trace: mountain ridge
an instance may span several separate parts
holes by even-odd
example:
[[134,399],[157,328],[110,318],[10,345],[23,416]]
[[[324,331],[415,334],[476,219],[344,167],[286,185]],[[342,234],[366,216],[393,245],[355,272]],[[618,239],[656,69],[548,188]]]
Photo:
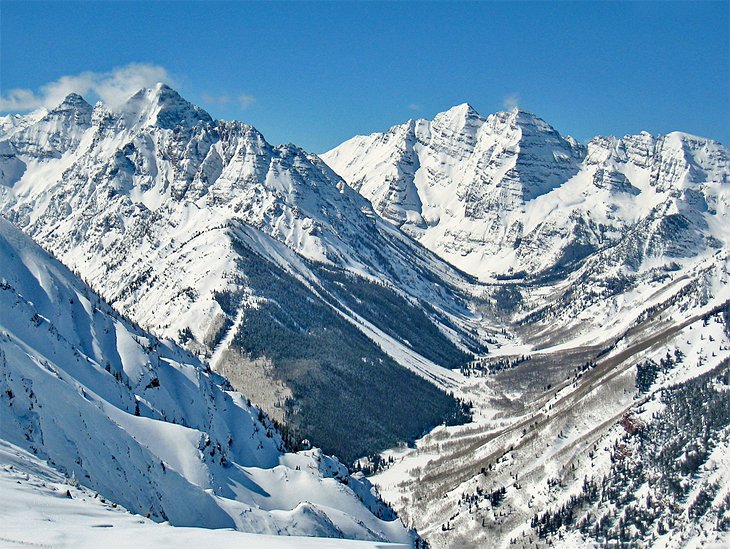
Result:
[[[361,455],[415,437],[442,421],[465,421],[462,406],[444,392],[413,376],[434,379],[432,357],[452,356],[452,360],[468,361],[467,353],[483,344],[466,327],[476,319],[461,295],[469,280],[373,214],[369,203],[341,180],[319,158],[291,145],[271,146],[254,127],[240,122],[212,121],[165,85],[138,92],[116,112],[98,103],[89,126],[81,133],[69,122],[68,131],[78,139],[60,158],[35,154],[35,148],[18,148],[19,132],[0,141],[12,150],[5,163],[21,162],[26,167],[20,177],[5,179],[0,187],[1,212],[83,276],[116,308],[156,334],[175,339],[222,368],[271,360],[274,346],[279,350],[273,368],[253,369],[261,395],[246,387],[249,396],[280,421],[288,416],[301,435],[350,462]],[[428,356],[421,358],[407,339],[408,324],[390,324],[386,334],[365,323],[379,312],[362,307],[353,294],[364,291],[395,311],[410,311],[438,345],[420,347]],[[316,403],[304,384],[307,372],[320,372],[324,388],[336,383],[346,395],[366,391],[371,402],[363,430],[356,436],[357,415],[346,408],[346,399],[332,407],[324,389]],[[386,429],[378,424],[379,407],[365,384],[384,377],[416,396],[407,405],[387,404],[391,414],[404,417],[403,426],[393,421]],[[339,349],[327,362],[320,360],[313,345],[287,346],[279,342],[318,331],[323,317],[341,333],[323,331],[315,339]],[[51,137],[42,122],[29,125],[39,146],[45,146]],[[329,265],[335,272],[312,268],[308,263]],[[271,286],[282,287],[283,296],[270,294]],[[337,428],[348,444],[331,434]],[[346,426],[335,422],[335,417],[346,418]],[[333,367],[338,375],[324,375]],[[281,387],[273,395],[268,387]],[[319,416],[333,414],[326,422]]]
[[[583,146],[571,138],[565,138],[539,117],[518,109],[484,117],[469,115],[481,124],[477,132],[469,131],[450,136],[452,148],[444,147],[430,135],[429,126],[456,112],[466,112],[465,104],[435,116],[433,122],[423,120],[392,127],[387,133],[357,136],[321,156],[325,161],[374,204],[375,210],[453,265],[485,280],[514,271],[543,271],[559,265],[561,258],[575,254],[569,247],[579,239],[587,251],[614,241],[607,233],[627,231],[661,199],[670,200],[687,187],[684,181],[705,185],[690,198],[680,197],[680,207],[691,211],[703,193],[702,200],[728,201],[724,190],[730,168],[727,149],[717,142],[678,132],[656,137],[643,133],[622,138],[596,137]],[[557,233],[565,243],[552,243],[539,232]],[[579,225],[591,228],[583,237],[565,232],[566,223],[570,231],[582,230]],[[580,185],[579,180],[591,177],[594,185]],[[534,252],[539,249],[548,252],[544,258]],[[727,239],[722,231],[713,238]],[[421,139],[412,137],[419,127]],[[560,206],[551,195],[560,196]]]
[[[227,381],[171,342],[158,340],[123,319],[71,273],[5,220],[0,220],[0,299],[4,313],[0,319],[0,439],[47,462],[47,466],[66,478],[70,486],[83,485],[136,513],[179,526],[234,529],[260,533],[283,533],[329,537],[347,536],[363,539],[408,541],[411,537],[395,520],[393,513],[379,503],[365,480],[348,477],[342,464],[316,450],[285,454],[283,441],[270,419],[231,389]],[[286,476],[298,478],[296,489],[287,485]],[[26,463],[15,463],[21,472]]]

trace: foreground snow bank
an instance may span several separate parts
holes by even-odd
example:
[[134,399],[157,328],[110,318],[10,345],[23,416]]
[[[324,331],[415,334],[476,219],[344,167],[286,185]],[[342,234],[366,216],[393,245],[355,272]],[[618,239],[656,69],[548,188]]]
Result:
[[0,514],[3,518],[3,529],[0,538],[0,547],[38,546],[67,547],[179,547],[185,545],[196,547],[239,547],[277,549],[282,548],[322,549],[342,547],[346,549],[401,548],[407,546],[370,542],[291,536],[258,535],[225,529],[215,530],[202,528],[174,527],[167,523],[159,524],[110,503],[93,491],[80,487],[32,455],[16,446],[0,441]]

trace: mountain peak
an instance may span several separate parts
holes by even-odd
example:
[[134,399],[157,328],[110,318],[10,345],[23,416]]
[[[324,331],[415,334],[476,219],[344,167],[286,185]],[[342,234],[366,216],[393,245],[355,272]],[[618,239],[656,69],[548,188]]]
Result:
[[210,123],[213,119],[206,111],[184,99],[179,93],[164,83],[158,83],[152,88],[143,88],[133,95],[122,107],[122,114],[125,121],[129,126],[141,125],[145,126],[154,125],[164,129],[172,129],[178,126],[190,127],[200,122]]
[[471,104],[467,102],[463,102],[463,103],[456,105],[449,110],[459,111],[469,115],[479,116],[478,112],[474,108]]
[[66,96],[61,104],[61,105],[80,106],[78,105],[85,106],[90,106],[90,104],[79,94],[72,92]]
[[479,129],[486,121],[472,106],[467,103],[462,103],[436,115],[431,124],[431,129],[436,140],[441,141],[450,142],[456,136],[462,136],[467,144],[467,149],[473,147],[476,139],[476,135]]
[[434,117],[434,121],[438,118],[442,119],[466,121],[467,120],[484,120],[480,115],[469,103],[465,102],[454,106],[447,110],[438,114]]
[[92,113],[93,108],[82,96],[76,93],[69,93],[59,105],[53,109],[49,111],[49,114],[56,114],[69,111],[74,111],[86,115]]
[[149,90],[152,96],[160,103],[175,102],[180,102],[189,103],[174,89],[165,83],[159,82],[154,87]]
[[175,90],[165,83],[163,82],[158,82],[154,87],[155,90],[159,92],[170,92],[179,95]]

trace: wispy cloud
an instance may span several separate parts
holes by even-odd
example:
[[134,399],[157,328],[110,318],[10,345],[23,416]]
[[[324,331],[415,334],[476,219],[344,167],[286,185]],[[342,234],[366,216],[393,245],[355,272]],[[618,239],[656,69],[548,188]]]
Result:
[[231,96],[227,94],[215,95],[207,93],[201,94],[201,99],[204,104],[211,106],[225,107],[231,104],[233,104],[244,110],[252,106],[256,100],[254,96],[244,93],[232,98]]
[[141,88],[150,87],[161,81],[170,85],[175,84],[173,79],[165,68],[158,65],[134,63],[103,72],[86,71],[75,75],[67,75],[43,85],[37,90],[22,88],[12,89],[0,97],[0,112],[18,112],[31,110],[40,107],[54,107],[61,103],[68,94],[74,92],[82,95],[92,102],[98,99],[112,107],[120,105]]
[[408,106],[408,109],[411,110],[415,111],[419,111],[421,110],[421,106],[418,104],[414,103],[410,103]]
[[201,96],[202,101],[206,104],[211,105],[226,105],[230,103],[230,97],[224,94],[216,96],[204,92]]
[[245,93],[238,95],[237,100],[239,105],[243,110],[247,109],[255,103],[256,99],[254,96]]
[[519,107],[520,100],[519,95],[515,92],[509,94],[505,97],[503,101],[503,105],[506,110],[512,110]]

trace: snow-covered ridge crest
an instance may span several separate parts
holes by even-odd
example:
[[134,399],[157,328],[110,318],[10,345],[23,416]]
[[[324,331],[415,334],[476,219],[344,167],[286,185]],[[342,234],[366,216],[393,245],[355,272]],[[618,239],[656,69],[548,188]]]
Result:
[[166,85],[160,84],[151,89],[142,89],[115,111],[100,103],[92,109],[79,95],[73,94],[39,121],[29,116],[12,122],[12,129],[0,137],[0,145],[6,152],[0,159],[3,211],[34,209],[33,217],[18,223],[23,227],[56,220],[54,196],[62,197],[93,179],[98,196],[102,187],[109,189],[102,205],[96,200],[96,209],[112,205],[118,197],[154,212],[192,206],[214,209],[220,219],[236,217],[261,229],[311,259],[345,265],[374,274],[372,250],[381,246],[366,246],[363,252],[357,253],[352,240],[362,240],[361,235],[371,234],[370,240],[381,238],[373,229],[367,201],[351,191],[319,158],[293,145],[271,146],[255,128],[240,122],[213,121],[208,113],[187,101]]
[[[73,107],[75,113],[60,120],[58,129],[43,122],[61,108],[56,109],[40,120],[14,121],[24,130],[0,136],[0,210],[30,234],[45,233],[52,241],[42,243],[64,258],[77,246],[87,247],[85,256],[116,241],[113,233],[128,234],[131,224],[120,225],[118,219],[127,219],[140,228],[138,246],[174,246],[167,227],[159,242],[145,243],[150,227],[164,222],[179,232],[187,232],[194,224],[201,233],[208,227],[222,227],[235,218],[256,227],[310,259],[343,265],[374,277],[384,271],[383,261],[393,263],[390,270],[410,269],[399,260],[399,254],[380,254],[381,249],[403,245],[374,227],[368,202],[350,189],[319,158],[291,145],[272,147],[255,128],[240,122],[213,121],[206,112],[186,101],[168,86],[159,83],[155,88],[140,90],[115,112],[100,103],[93,108],[74,93],[62,103]],[[63,224],[63,232],[74,226],[72,239],[57,233]],[[54,146],[58,135],[64,138],[64,147]],[[84,216],[83,230],[75,220]],[[69,260],[77,268],[79,258]],[[104,234],[104,245],[98,240]]]

